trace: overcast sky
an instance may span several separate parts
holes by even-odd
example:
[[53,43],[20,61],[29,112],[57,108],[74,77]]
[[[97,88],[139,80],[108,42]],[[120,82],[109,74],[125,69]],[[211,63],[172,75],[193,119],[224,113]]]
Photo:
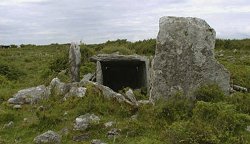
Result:
[[250,0],[0,0],[0,44],[17,44],[28,43],[37,44],[64,43],[81,40],[85,43],[97,43],[104,42],[108,40],[125,39],[132,41],[147,39],[152,38],[157,38],[159,18],[163,16],[171,16],[198,17],[206,20],[217,32],[217,38],[234,38],[239,39],[246,38],[250,38]]

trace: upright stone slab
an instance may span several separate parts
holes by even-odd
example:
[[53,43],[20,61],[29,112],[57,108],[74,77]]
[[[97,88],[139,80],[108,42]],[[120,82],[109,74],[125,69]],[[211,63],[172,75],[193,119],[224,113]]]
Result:
[[71,45],[69,51],[69,63],[70,77],[72,82],[79,82],[80,80],[80,68],[81,56],[80,49],[79,45],[78,45],[75,43],[71,43]]
[[180,17],[162,17],[159,24],[160,28],[157,38],[157,43],[155,55],[154,59],[152,63],[152,81],[150,95],[152,99],[156,99],[160,97],[164,97],[166,98],[178,91],[182,91],[186,96],[191,96],[193,91],[203,84],[217,83],[221,88],[221,89],[227,93],[229,90],[230,75],[228,71],[220,64],[216,60],[214,56],[215,36],[216,35],[214,29],[209,26],[204,20],[196,18],[186,17],[188,18]]

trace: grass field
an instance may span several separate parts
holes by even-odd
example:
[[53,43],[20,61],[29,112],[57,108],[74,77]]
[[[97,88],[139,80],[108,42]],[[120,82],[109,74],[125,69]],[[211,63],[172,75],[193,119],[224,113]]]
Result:
[[[123,103],[117,103],[116,101],[104,99],[102,93],[89,84],[86,97],[82,98],[72,97],[66,101],[62,101],[62,97],[55,95],[34,105],[23,105],[22,109],[16,110],[6,102],[9,98],[19,90],[26,88],[44,84],[48,85],[54,77],[58,77],[63,81],[67,82],[69,80],[67,72],[67,53],[69,45],[50,44],[45,46],[23,45],[22,48],[4,49],[0,49],[0,144],[7,144],[20,143],[24,144],[33,143],[33,139],[38,135],[49,130],[55,131],[62,135],[62,143],[78,143],[73,140],[73,136],[85,134],[89,137],[84,141],[80,143],[89,143],[93,139],[100,139],[106,143],[129,144],[143,143],[145,144],[178,143],[198,143],[216,144],[227,143],[250,143],[250,132],[246,131],[246,127],[250,125],[250,93],[242,93],[238,92],[229,96],[223,94],[217,86],[213,85],[201,87],[195,94],[198,100],[191,100],[184,97],[180,94],[176,94],[167,101],[158,100],[155,106],[150,105],[146,105],[136,108]],[[231,83],[239,85],[250,89],[250,40],[217,40],[216,49],[216,58],[231,72]],[[123,54],[131,54],[135,53],[150,56],[154,54],[155,43],[154,39],[135,42],[129,42],[125,40],[109,41],[103,44],[85,45],[81,45],[82,60],[81,71],[82,75],[95,70],[95,64],[90,62],[88,58],[92,55],[100,53],[110,53],[118,51]],[[93,113],[101,118],[100,123],[92,124],[85,132],[73,131],[73,123],[75,118],[86,113]],[[115,121],[116,123],[113,127],[121,129],[120,135],[115,139],[108,139],[106,135],[110,128],[104,128],[104,123],[109,121]],[[11,121],[15,122],[13,127],[7,128],[3,126]],[[69,134],[63,134],[62,129],[68,128]],[[134,115],[138,116],[136,120],[130,118]],[[44,111],[39,109],[40,105],[44,107]],[[140,94],[137,97],[145,97]]]

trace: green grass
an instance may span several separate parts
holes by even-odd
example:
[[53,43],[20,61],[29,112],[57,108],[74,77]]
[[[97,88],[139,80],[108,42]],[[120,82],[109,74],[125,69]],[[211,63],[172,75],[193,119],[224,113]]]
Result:
[[[26,144],[33,143],[33,139],[38,135],[49,130],[52,130],[62,134],[61,130],[65,128],[69,129],[69,135],[62,135],[62,142],[67,144],[78,143],[73,141],[72,137],[76,135],[86,134],[90,137],[85,141],[80,143],[88,143],[93,139],[100,139],[108,143],[113,143],[113,139],[108,139],[106,135],[110,128],[105,128],[104,123],[111,121],[116,121],[114,127],[121,129],[120,136],[116,139],[114,143],[119,144],[137,144],[193,143],[209,143],[213,144],[228,143],[249,143],[250,139],[249,132],[245,131],[246,126],[250,125],[250,97],[249,93],[236,93],[230,96],[223,94],[217,86],[212,85],[201,87],[195,94],[196,100],[183,97],[182,94],[177,94],[166,101],[162,100],[157,101],[155,105],[145,105],[138,108],[132,107],[124,103],[119,103],[114,100],[109,100],[105,99],[100,91],[91,85],[87,85],[87,92],[86,97],[82,98],[72,97],[64,101],[61,96],[53,95],[48,99],[43,100],[37,104],[31,105],[23,105],[22,109],[18,110],[13,109],[6,101],[19,90],[26,88],[44,84],[48,85],[51,80],[55,77],[59,77],[62,81],[69,81],[67,69],[67,53],[69,45],[65,45],[51,44],[53,45],[42,46],[26,45],[21,48],[7,49],[0,49],[0,144],[19,143]],[[154,55],[155,40],[151,39],[132,43],[125,40],[109,41],[103,44],[81,45],[82,60],[81,75],[95,71],[95,64],[89,61],[89,57],[95,54],[102,53],[110,53],[118,51],[124,54],[128,54],[135,53],[150,56]],[[238,49],[236,53],[233,52],[233,48],[227,49],[224,47],[224,41],[218,41],[220,42],[216,49],[216,53],[224,53],[223,57],[216,57],[231,73],[232,83],[250,88],[250,49],[248,49],[248,41],[244,40],[243,42],[231,41],[234,45],[243,43],[244,48]],[[93,113],[101,118],[100,123],[91,124],[85,132],[73,131],[73,123],[75,118],[86,113]],[[143,90],[138,90],[134,92],[138,99],[144,99],[148,96],[143,95]],[[4,124],[8,124],[12,120],[15,125],[11,128],[3,128]],[[131,116],[137,114],[137,120],[132,120]],[[38,108],[43,105],[44,111]],[[27,122],[23,120],[27,117]],[[225,45],[228,47],[228,41]],[[63,114],[67,111],[67,115]]]

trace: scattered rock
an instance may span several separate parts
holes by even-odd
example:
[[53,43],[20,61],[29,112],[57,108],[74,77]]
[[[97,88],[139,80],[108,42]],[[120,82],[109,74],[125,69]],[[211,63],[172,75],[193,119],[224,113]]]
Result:
[[23,121],[25,123],[29,122],[28,121],[28,118],[24,118]]
[[34,138],[34,142],[37,144],[50,143],[56,144],[60,144],[61,142],[61,136],[55,132],[50,130]]
[[236,53],[237,51],[237,49],[235,49],[234,48],[233,53]]
[[152,101],[148,100],[139,100],[138,103],[140,105],[153,104]]
[[106,128],[111,127],[115,124],[116,124],[116,122],[110,121],[104,124],[104,125]]
[[76,118],[74,126],[74,130],[84,131],[85,130],[88,128],[90,123],[99,123],[100,119],[99,117],[93,114],[92,114],[86,113],[88,114],[82,115]]
[[138,103],[135,97],[132,89],[128,89],[130,90],[126,91],[125,96],[127,99],[135,105],[138,105]]
[[12,121],[8,122],[10,123],[4,124],[3,128],[12,128],[14,126],[14,122]]
[[64,128],[59,132],[63,135],[68,135],[69,133],[69,129],[68,128]]
[[94,76],[94,74],[90,73],[84,75],[82,80],[79,82],[84,83],[87,81],[91,81]]
[[64,98],[66,99],[67,98],[72,96],[83,97],[85,96],[86,92],[87,89],[83,87],[71,87],[70,91],[66,94]]
[[79,142],[88,140],[89,138],[90,137],[86,134],[81,134],[83,135],[73,136],[73,141]]
[[220,54],[217,56],[222,57],[224,56],[224,54]]
[[23,107],[20,105],[15,105],[14,104],[13,109],[21,109]]
[[250,132],[250,126],[247,126],[246,131]]
[[69,114],[68,113],[66,110],[63,115],[65,116]]
[[152,83],[152,87],[150,93],[151,99],[158,99],[159,97],[163,97],[167,98],[176,92],[181,91],[187,96],[192,96],[192,93],[200,86],[205,84],[216,83],[225,93],[229,93],[230,84],[230,75],[228,71],[220,64],[216,60],[214,56],[215,37],[215,33],[214,29],[209,26],[204,20],[197,18],[185,17],[161,17],[159,26],[160,27],[157,39],[156,46],[155,56],[152,62],[152,75],[151,79]]
[[100,84],[99,83],[91,82],[93,81],[88,81],[87,84],[91,84],[93,85],[100,90],[101,90],[105,98],[110,99],[114,98],[119,102],[125,102],[131,105],[135,105],[133,103],[128,100],[121,94],[114,91],[108,87]]
[[114,128],[110,130],[110,132],[109,130],[107,134],[108,138],[113,138],[117,136],[118,136],[121,131],[121,129]]
[[138,116],[138,114],[134,114],[136,115],[131,116],[132,121],[133,120],[137,120]]
[[44,111],[45,109],[45,107],[43,106],[39,106],[38,109],[40,111]]
[[70,90],[71,88],[71,84],[67,84],[60,81],[60,79],[56,78],[54,78],[51,82],[49,88],[52,93],[53,90],[54,94],[59,95],[63,95],[67,94]]
[[91,144],[107,144],[98,139],[93,139],[91,142]]
[[69,65],[70,77],[72,82],[79,82],[80,80],[80,68],[81,58],[81,54],[79,45],[78,45],[75,43],[71,43],[71,45],[69,49]]
[[247,88],[241,86],[235,85],[232,86],[233,90],[238,91],[244,92],[248,92]]
[[40,99],[45,98],[49,97],[48,96],[48,90],[44,85],[40,85],[40,86],[24,89],[17,92],[13,97],[8,100],[8,103],[13,104],[20,104],[18,105],[25,104],[30,104],[37,103]]

